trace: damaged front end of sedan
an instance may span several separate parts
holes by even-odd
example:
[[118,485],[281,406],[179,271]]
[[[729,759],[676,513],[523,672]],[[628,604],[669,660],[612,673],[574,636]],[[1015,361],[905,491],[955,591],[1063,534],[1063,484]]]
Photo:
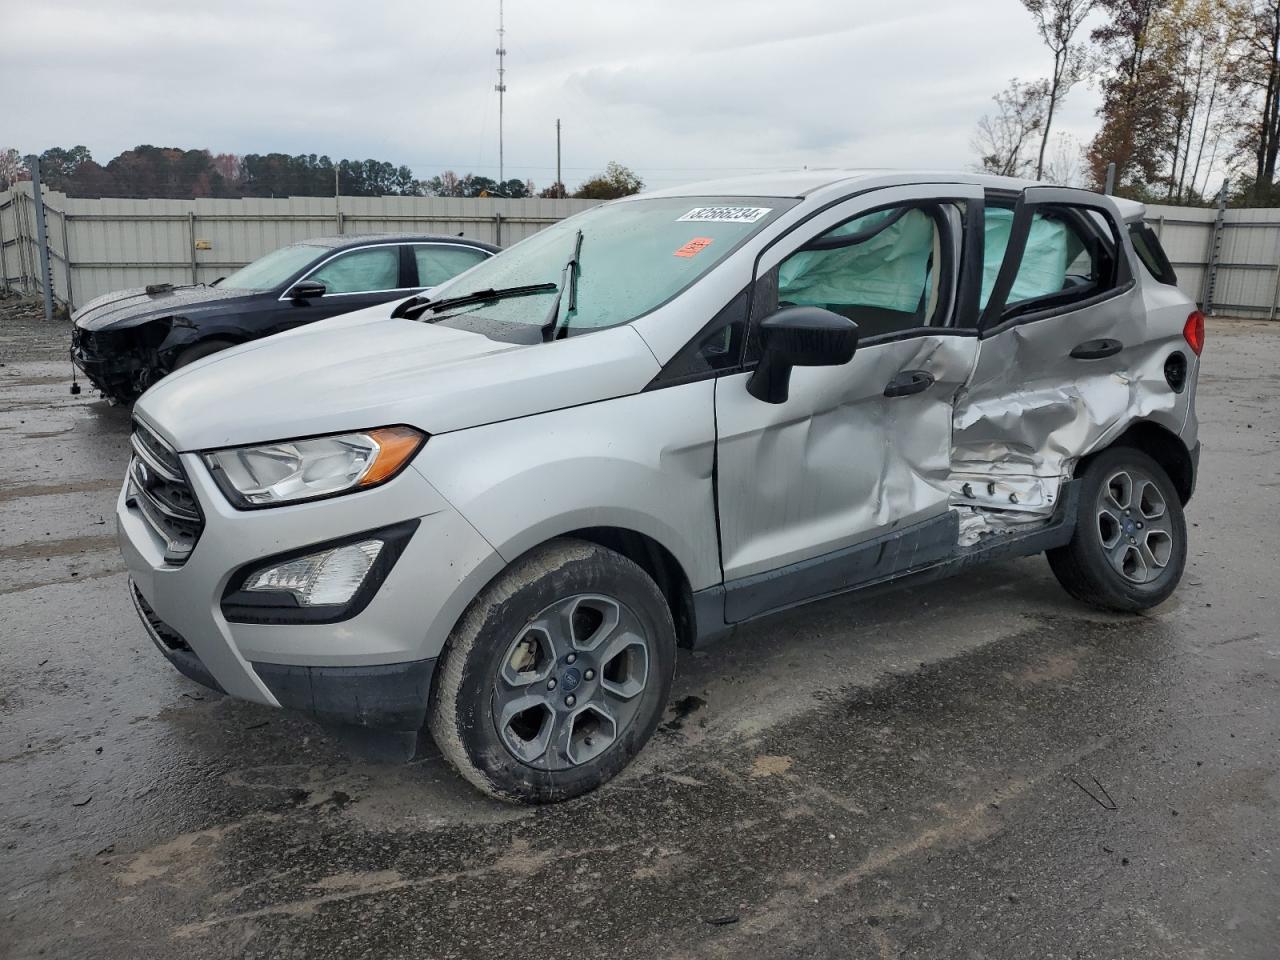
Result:
[[99,329],[89,329],[78,324],[73,327],[70,355],[73,365],[112,403],[129,403],[170,370],[174,353],[180,348],[169,342],[175,326],[182,326],[182,320],[171,317],[160,317]]
[[243,329],[234,322],[235,309],[245,298],[245,292],[202,285],[178,286],[163,283],[106,294],[87,303],[74,314],[70,358],[74,366],[112,403],[129,403],[187,359],[183,352],[215,335],[223,346],[246,339]]

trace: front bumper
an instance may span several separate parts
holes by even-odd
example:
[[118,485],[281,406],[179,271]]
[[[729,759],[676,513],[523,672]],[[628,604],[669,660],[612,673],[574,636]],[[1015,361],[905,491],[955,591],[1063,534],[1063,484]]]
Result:
[[139,385],[149,373],[140,351],[134,349],[132,331],[88,331],[76,325],[73,329],[70,357],[74,365],[93,385],[110,399],[127,402],[142,392]]
[[[118,537],[141,618],[159,649],[184,675],[234,696],[268,705],[301,709],[325,721],[398,731],[416,730],[424,719],[434,662],[453,626],[476,591],[502,568],[501,557],[412,467],[382,487],[347,496],[267,510],[238,511],[226,501],[198,455],[183,454],[179,457],[205,521],[200,537],[184,564],[165,562],[163,544],[128,496],[127,482],[117,502]],[[418,527],[372,600],[356,616],[335,623],[283,624],[228,622],[220,607],[229,580],[247,564],[412,518],[420,519]]]

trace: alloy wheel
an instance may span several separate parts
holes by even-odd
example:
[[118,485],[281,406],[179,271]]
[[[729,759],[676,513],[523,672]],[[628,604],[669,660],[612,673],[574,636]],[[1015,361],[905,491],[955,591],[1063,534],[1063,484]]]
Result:
[[1144,470],[1130,466],[1113,472],[1099,492],[1096,513],[1096,521],[1102,547],[1110,566],[1126,580],[1139,585],[1151,583],[1161,575],[1173,555],[1175,534],[1164,496],[1154,478]]
[[541,770],[561,771],[582,765],[601,755],[624,734],[638,711],[649,677],[651,659],[650,641],[634,612],[614,598],[597,594],[581,594],[562,599],[542,610],[511,640],[501,660],[493,688],[493,716],[502,743],[519,761]]

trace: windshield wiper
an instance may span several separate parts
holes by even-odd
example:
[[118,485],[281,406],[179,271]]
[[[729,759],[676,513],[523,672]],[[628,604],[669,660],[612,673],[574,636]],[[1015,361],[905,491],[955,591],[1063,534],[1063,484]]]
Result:
[[419,319],[427,312],[436,313],[442,310],[454,307],[552,291],[557,289],[556,284],[548,282],[494,289],[490,288],[474,291],[467,294],[437,300],[433,300],[425,295],[418,295],[403,302],[392,312],[392,316]]
[[576,233],[573,253],[562,269],[561,280],[556,297],[541,328],[543,341],[548,342],[555,339],[561,329],[559,319],[562,297],[567,284],[569,295],[569,300],[566,316],[576,310],[576,292],[580,253],[583,240],[582,230],[578,229]]

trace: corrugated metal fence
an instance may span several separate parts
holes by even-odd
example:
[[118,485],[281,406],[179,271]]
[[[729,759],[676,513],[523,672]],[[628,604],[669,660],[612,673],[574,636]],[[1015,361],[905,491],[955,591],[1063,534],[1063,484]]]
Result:
[[1209,312],[1215,314],[1276,318],[1280,295],[1280,209],[1268,208],[1233,209],[1191,208],[1148,204],[1146,219],[1158,235],[1177,273],[1180,288]]
[[[594,201],[563,199],[472,199],[404,197],[278,198],[173,200],[81,199],[46,190],[45,201],[50,267],[55,298],[73,309],[104,292],[159,282],[209,282],[284,244],[320,235],[407,231],[461,234],[506,246],[564,217],[594,205]],[[1172,259],[1183,290],[1212,313],[1275,318],[1280,304],[1280,209],[1216,209],[1150,205],[1146,215]],[[0,286],[36,293],[41,289],[33,200],[28,182],[0,194]]]
[[[556,221],[594,205],[596,201],[565,199],[436,198],[406,197],[272,198],[172,200],[82,199],[44,191],[50,265],[55,299],[75,309],[104,292],[162,282],[180,284],[211,281],[285,244],[324,235],[407,232],[461,235],[507,246]],[[41,290],[33,196],[28,182],[0,194],[0,286],[34,294]]]

